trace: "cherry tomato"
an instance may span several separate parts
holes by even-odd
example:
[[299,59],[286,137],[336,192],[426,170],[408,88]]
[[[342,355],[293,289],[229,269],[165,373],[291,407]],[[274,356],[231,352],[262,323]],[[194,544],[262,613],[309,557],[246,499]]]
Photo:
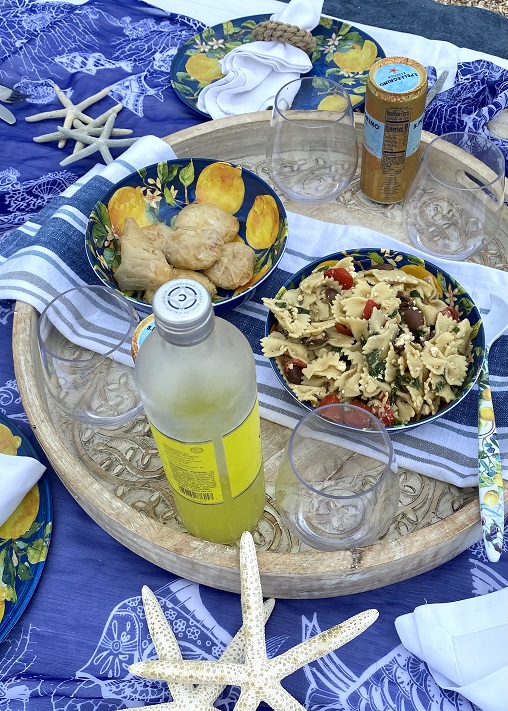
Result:
[[[353,410],[349,410],[343,414],[343,423],[358,428],[364,428],[369,426],[369,419],[366,414]],[[357,407],[367,412],[371,412],[371,409],[363,402],[356,400],[352,400],[349,404]]]
[[382,405],[373,405],[372,410],[373,414],[379,419],[384,426],[389,426],[393,425],[394,421],[394,416],[388,401],[387,401]]
[[372,314],[373,310],[380,307],[379,306],[373,299],[368,299],[364,307],[363,313],[362,314],[362,318],[368,320]]
[[333,267],[329,269],[324,273],[325,277],[331,278],[339,282],[343,289],[346,290],[350,289],[353,285],[354,281],[353,277],[346,269],[339,267]]
[[[329,393],[319,402],[319,407],[329,405],[339,404],[340,400],[336,394]],[[323,416],[335,422],[342,422],[342,412],[338,412],[330,410],[325,414]]]
[[353,334],[349,328],[340,323],[335,323],[334,326],[338,333],[352,337],[354,335]]
[[451,317],[452,319],[456,321],[460,321],[460,316],[457,310],[452,306],[448,306],[448,307],[444,309],[444,310],[440,312],[445,316]]

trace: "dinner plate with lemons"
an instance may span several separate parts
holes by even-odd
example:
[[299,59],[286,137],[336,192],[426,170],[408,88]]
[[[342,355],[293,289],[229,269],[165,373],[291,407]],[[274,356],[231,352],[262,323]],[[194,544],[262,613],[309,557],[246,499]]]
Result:
[[[190,39],[179,48],[172,61],[170,78],[173,89],[177,95],[185,104],[198,113],[208,117],[207,113],[197,108],[198,97],[203,88],[222,77],[219,61],[234,48],[253,41],[252,30],[260,23],[270,19],[269,13],[242,17],[207,28]],[[376,41],[362,30],[342,21],[328,17],[321,17],[320,21],[312,33],[316,41],[316,47],[311,56],[312,69],[306,76],[327,77],[340,82],[348,91],[354,109],[363,106],[369,69],[377,60],[385,57],[384,51]]]
[[[50,545],[52,525],[52,503],[48,476],[46,472],[38,482],[26,495],[15,511],[11,515],[0,527],[0,643],[7,636],[26,608],[39,582]],[[0,414],[0,452],[12,456],[26,456],[39,459],[27,438],[13,421]]]

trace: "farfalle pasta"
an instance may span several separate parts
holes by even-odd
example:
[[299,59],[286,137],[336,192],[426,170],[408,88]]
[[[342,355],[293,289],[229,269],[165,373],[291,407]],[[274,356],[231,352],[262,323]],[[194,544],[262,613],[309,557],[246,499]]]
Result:
[[300,401],[317,408],[322,402],[348,402],[372,410],[385,425],[404,425],[435,413],[456,398],[465,380],[472,357],[472,326],[466,318],[461,320],[457,310],[443,300],[441,287],[429,272],[417,276],[393,264],[373,264],[370,269],[356,272],[353,257],[344,257],[332,266],[328,263],[318,267],[295,288],[279,294],[277,298],[262,300],[277,320],[277,328],[261,340],[263,355],[275,360],[289,387]]

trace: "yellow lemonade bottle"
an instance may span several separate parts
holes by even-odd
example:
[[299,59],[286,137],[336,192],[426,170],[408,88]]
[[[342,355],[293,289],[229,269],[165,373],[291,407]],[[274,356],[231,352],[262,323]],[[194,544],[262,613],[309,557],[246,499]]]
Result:
[[223,319],[215,317],[209,294],[198,282],[180,279],[166,283],[157,291],[153,303],[155,327],[140,345],[136,360],[136,380],[145,411],[182,521],[193,536],[218,543],[230,543],[239,539],[243,531],[254,529],[263,512],[265,501],[265,490],[254,358],[248,341],[236,327]]

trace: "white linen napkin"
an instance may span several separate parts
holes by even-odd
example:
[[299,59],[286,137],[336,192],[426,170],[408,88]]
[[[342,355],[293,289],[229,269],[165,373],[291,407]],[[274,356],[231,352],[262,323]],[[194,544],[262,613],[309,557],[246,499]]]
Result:
[[16,509],[30,489],[34,486],[44,472],[46,467],[34,458],[24,456],[8,455],[0,453],[0,526],[7,520]]
[[407,650],[427,663],[429,671],[439,686],[461,694],[485,711],[508,711],[508,587],[482,596],[451,603],[429,604],[417,607],[414,612],[396,618],[395,626],[402,643]]
[[[276,93],[282,86],[308,72],[312,67],[312,63],[308,55],[302,50],[289,44],[277,41],[256,41],[235,48],[220,61],[222,72],[225,76],[202,89],[198,98],[198,108],[216,118],[263,110],[273,105]],[[272,15],[270,19],[290,24],[309,31],[315,28],[320,19],[323,0],[293,0],[280,12]]]

